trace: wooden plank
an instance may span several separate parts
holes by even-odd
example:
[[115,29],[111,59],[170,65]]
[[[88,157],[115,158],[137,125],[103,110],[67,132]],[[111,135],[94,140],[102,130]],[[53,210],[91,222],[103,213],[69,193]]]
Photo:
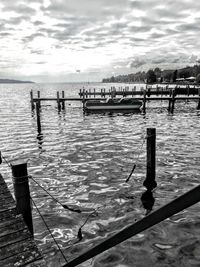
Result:
[[9,245],[19,242],[21,242],[21,241],[32,237],[30,233],[27,229],[27,228],[22,229],[24,230],[17,230],[19,231],[12,233],[7,234],[9,235],[1,236],[0,239],[0,248],[2,248]]
[[33,238],[26,225],[21,214],[18,214],[16,208],[16,204],[3,178],[0,173],[0,266],[6,267],[10,267],[17,266],[42,267],[46,266],[46,264],[33,239]]

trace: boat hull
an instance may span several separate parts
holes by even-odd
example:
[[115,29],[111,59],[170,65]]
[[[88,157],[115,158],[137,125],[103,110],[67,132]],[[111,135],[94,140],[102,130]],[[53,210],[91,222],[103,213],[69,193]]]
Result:
[[142,102],[138,101],[133,101],[132,99],[131,103],[126,104],[128,103],[119,102],[119,100],[113,100],[105,102],[97,101],[89,101],[85,103],[84,110],[86,112],[102,112],[106,113],[107,112],[111,113],[116,112],[140,112],[142,104]]

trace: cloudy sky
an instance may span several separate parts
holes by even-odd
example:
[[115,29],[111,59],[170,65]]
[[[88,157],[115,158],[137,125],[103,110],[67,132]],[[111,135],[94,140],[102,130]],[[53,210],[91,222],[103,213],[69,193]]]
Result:
[[200,0],[167,0],[163,1],[157,0],[0,0],[0,78],[14,78],[39,82],[101,81],[102,78],[114,75],[133,73],[142,70],[158,67],[162,69],[170,68],[174,69],[195,64],[200,60]]

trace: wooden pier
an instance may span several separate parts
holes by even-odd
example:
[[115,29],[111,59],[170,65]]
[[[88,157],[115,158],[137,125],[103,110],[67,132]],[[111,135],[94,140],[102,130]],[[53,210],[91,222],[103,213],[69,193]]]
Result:
[[37,92],[37,97],[34,97],[32,91],[30,92],[31,106],[33,111],[35,107],[35,103],[38,103],[38,108],[41,108],[41,102],[48,101],[57,101],[58,111],[65,110],[65,101],[79,101],[84,102],[88,100],[106,100],[106,98],[110,97],[114,98],[127,97],[142,101],[143,103],[143,112],[146,113],[146,102],[153,101],[168,101],[168,112],[173,113],[175,105],[175,102],[180,101],[190,101],[190,100],[198,102],[197,109],[200,109],[200,86],[193,85],[179,86],[178,85],[174,86],[166,85],[158,86],[154,87],[150,85],[142,86],[138,91],[135,85],[131,90],[128,86],[124,88],[121,87],[117,90],[114,86],[107,90],[104,88],[98,90],[94,88],[86,90],[87,89],[80,89],[79,93],[79,97],[71,97],[65,98],[65,93],[63,90],[61,93],[57,92],[57,96],[55,98],[45,97],[41,97],[40,91]]
[[30,267],[42,267],[47,266],[44,260],[35,243],[32,235],[28,229],[21,214],[19,214],[16,208],[16,204],[3,178],[0,173],[0,266],[5,267],[23,266]]

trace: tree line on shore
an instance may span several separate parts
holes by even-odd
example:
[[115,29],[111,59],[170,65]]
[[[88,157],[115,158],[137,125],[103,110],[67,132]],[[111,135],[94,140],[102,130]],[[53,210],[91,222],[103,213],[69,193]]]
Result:
[[152,83],[157,83],[168,82],[168,83],[172,82],[172,83],[176,82],[180,79],[186,79],[190,77],[194,77],[194,81],[197,83],[200,83],[200,65],[196,65],[192,66],[188,66],[184,68],[173,70],[161,70],[160,68],[150,69],[146,72],[145,71],[123,75],[113,76],[109,78],[105,78],[101,81],[104,83],[116,83],[120,82],[125,83],[137,82]]

